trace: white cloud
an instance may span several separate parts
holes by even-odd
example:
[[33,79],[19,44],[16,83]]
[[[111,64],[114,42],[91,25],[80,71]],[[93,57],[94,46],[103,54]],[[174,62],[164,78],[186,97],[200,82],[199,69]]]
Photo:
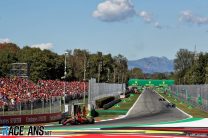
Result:
[[146,23],[150,23],[153,22],[154,19],[153,18],[152,14],[146,11],[142,11],[138,13],[138,16],[142,18]]
[[158,29],[162,29],[162,27],[159,22],[155,22],[154,24],[154,28],[155,27]]
[[43,43],[39,44],[31,45],[31,47],[34,47],[42,49],[40,50],[48,49],[52,49],[53,48],[53,44],[51,43]]
[[0,39],[0,43],[11,43],[11,40],[8,38],[2,38],[4,39]]
[[179,21],[182,21],[195,24],[199,25],[208,24],[208,17],[204,17],[193,14],[192,11],[188,10],[184,10],[186,11],[182,11],[180,15]]
[[102,21],[109,22],[121,21],[131,17],[135,15],[135,12],[134,7],[131,1],[129,0],[105,0],[105,1],[99,4],[98,4],[97,8],[92,14],[92,16]]
[[137,13],[137,15],[142,18],[142,19],[145,23],[152,24],[153,24],[154,27],[158,29],[162,29],[163,28],[159,22],[155,20],[152,14],[151,13],[144,10]]

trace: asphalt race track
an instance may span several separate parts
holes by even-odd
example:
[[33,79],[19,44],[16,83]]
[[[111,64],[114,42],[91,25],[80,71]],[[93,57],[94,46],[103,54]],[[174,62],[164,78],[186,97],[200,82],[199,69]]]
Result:
[[[188,116],[176,108],[167,108],[166,106],[167,102],[165,101],[159,101],[159,98],[161,98],[158,94],[152,91],[152,90],[147,89],[143,91],[143,92],[137,100],[135,104],[126,117],[122,119],[115,120],[102,122],[98,122],[94,124],[90,125],[82,125],[70,126],[71,127],[74,128],[78,128],[90,126],[102,127],[109,126],[120,126],[124,127],[129,125],[127,124],[149,124],[163,122],[167,122],[185,119],[189,117]],[[66,126],[59,126],[56,127],[59,127],[70,127]],[[57,126],[48,126],[49,127],[55,127]]]

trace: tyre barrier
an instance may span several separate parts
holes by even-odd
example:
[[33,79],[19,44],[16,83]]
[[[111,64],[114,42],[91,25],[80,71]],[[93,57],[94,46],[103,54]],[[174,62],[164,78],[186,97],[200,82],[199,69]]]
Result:
[[121,99],[117,99],[108,103],[103,106],[104,110],[111,108],[113,106],[121,101]]
[[38,123],[46,123],[58,121],[61,119],[62,115],[61,113],[52,113],[50,114],[37,114],[27,115],[23,115],[7,116],[1,116],[0,119],[0,126],[5,126],[5,125],[9,126],[16,125],[33,124]]
[[97,108],[103,108],[104,105],[116,99],[115,98],[114,96],[107,96],[109,97],[104,97],[95,101],[96,103]]

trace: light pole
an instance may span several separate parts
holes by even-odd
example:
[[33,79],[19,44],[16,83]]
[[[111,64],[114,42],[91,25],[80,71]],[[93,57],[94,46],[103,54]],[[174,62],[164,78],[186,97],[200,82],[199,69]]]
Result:
[[116,81],[116,69],[114,67],[114,84]]
[[109,84],[110,80],[110,69],[108,67],[108,80],[107,80]]
[[84,84],[84,102],[83,100],[85,106],[86,98],[86,92],[85,88],[86,74],[86,57],[85,55],[84,64],[84,80],[83,78]]
[[[122,94],[123,92],[123,88],[124,90],[123,86],[124,78],[124,74],[122,70]],[[125,95],[125,90],[124,93]]]
[[65,108],[65,103],[66,105],[65,100],[66,86],[66,74],[67,76],[66,67],[67,69],[66,64],[66,57],[68,53],[69,52],[65,52],[65,60],[64,65],[65,63],[64,72],[64,78],[63,76],[64,80],[64,89],[63,96],[64,100],[63,98],[64,106],[64,110]]
[[101,66],[101,61],[99,62],[98,71],[98,84],[100,82],[100,78]]

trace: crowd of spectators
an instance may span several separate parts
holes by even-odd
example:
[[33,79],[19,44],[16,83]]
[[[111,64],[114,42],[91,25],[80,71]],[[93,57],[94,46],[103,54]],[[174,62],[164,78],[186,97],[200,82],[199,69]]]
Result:
[[0,108],[4,105],[15,105],[19,103],[28,103],[26,102],[45,100],[45,101],[49,100],[53,97],[63,97],[64,95],[64,90],[65,92],[65,97],[72,97],[72,99],[81,98],[83,97],[83,93],[84,91],[88,91],[88,83],[86,82],[81,82],[75,81],[71,82],[67,82],[56,80],[39,80],[36,84],[29,80],[21,78],[0,78]]

